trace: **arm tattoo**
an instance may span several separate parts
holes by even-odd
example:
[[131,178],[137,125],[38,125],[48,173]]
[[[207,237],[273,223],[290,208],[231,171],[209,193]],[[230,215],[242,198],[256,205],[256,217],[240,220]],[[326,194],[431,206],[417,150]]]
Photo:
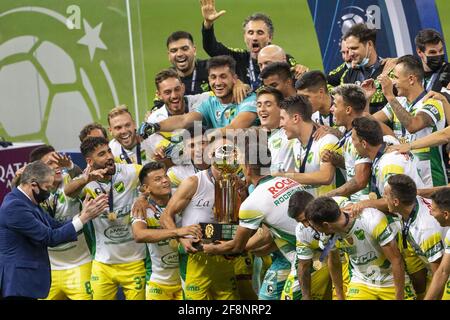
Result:
[[397,99],[392,99],[389,103],[400,122],[405,128],[409,128],[410,125],[414,117],[414,116],[407,111],[399,102]]

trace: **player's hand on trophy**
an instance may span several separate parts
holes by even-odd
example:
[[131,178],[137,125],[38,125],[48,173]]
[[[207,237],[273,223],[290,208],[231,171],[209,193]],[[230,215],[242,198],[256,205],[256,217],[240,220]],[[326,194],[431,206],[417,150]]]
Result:
[[199,224],[193,224],[195,225],[191,225],[183,227],[176,229],[177,237],[182,237],[190,235],[196,237],[197,239],[201,239],[202,238],[202,234],[201,227]]
[[201,239],[200,241],[198,238],[179,238],[179,242],[180,242],[184,249],[187,253],[195,253],[203,250],[202,249]]
[[151,123],[143,122],[140,126],[138,130],[138,135],[144,139],[148,138],[151,135],[159,131],[160,129],[160,125],[157,123]]

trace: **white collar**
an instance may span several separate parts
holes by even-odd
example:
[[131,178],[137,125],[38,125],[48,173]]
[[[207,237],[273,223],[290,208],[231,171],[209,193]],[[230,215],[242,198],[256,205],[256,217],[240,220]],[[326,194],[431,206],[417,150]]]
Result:
[[33,202],[32,200],[27,193],[23,191],[23,189],[19,186],[16,188],[25,195],[29,200]]

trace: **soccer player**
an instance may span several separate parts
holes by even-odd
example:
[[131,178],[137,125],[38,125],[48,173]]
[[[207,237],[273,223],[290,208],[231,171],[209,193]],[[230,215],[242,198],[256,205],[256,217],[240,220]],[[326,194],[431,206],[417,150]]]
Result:
[[332,112],[330,111],[333,104],[333,100],[327,89],[327,82],[325,74],[320,71],[311,71],[302,75],[302,76],[295,84],[297,94],[307,96],[312,106],[312,113],[311,119],[320,126],[336,127],[336,121]]
[[[306,217],[309,223],[315,230],[332,236],[326,244],[324,251],[332,250],[334,245],[340,250],[348,254],[352,274],[346,296],[350,300],[403,300],[405,292],[405,272],[402,257],[395,238],[397,233],[391,229],[387,218],[382,212],[372,208],[366,208],[360,216],[356,219],[345,212],[341,212],[339,205],[330,197],[319,197],[309,204],[306,209]],[[339,270],[339,260],[330,259],[330,263],[338,262],[338,266],[330,266],[330,270]]]
[[195,121],[203,121],[203,123],[208,129],[215,128],[221,128],[223,133],[227,129],[249,128],[254,123],[257,117],[255,103],[256,95],[252,94],[246,98],[239,104],[232,103],[233,99],[232,91],[237,78],[235,69],[236,63],[233,58],[226,56],[218,56],[210,59],[207,65],[210,85],[215,95],[210,97],[199,106],[196,111],[189,112],[182,115],[173,116],[160,122],[151,124],[147,123],[142,124],[139,130],[140,135],[145,138],[156,132],[163,131],[172,131],[183,128],[185,129],[191,126]]
[[[306,206],[313,201],[314,197],[306,191],[298,191],[289,200],[289,204],[288,215],[296,220],[298,223],[296,227],[296,249],[297,257],[295,267],[294,265],[295,278],[291,287],[290,294],[294,300],[323,300],[331,297],[328,268],[326,264],[323,265],[320,256],[323,253],[321,240],[327,236],[320,234],[309,226],[305,213]],[[332,251],[328,256],[329,259],[340,259],[336,251]],[[344,300],[344,292],[338,292],[337,296],[339,300]],[[339,284],[335,288],[343,288],[343,284]],[[338,284],[342,277],[335,280]],[[337,273],[330,272],[331,276]],[[301,286],[301,292],[297,287]],[[293,277],[289,276],[288,281]]]
[[[145,122],[152,123],[157,123],[166,119],[172,116],[183,115],[189,112],[195,111],[199,105],[210,97],[209,92],[193,95],[185,95],[185,86],[176,71],[172,69],[166,69],[159,72],[155,77],[155,85],[157,90],[157,94],[160,100],[164,103],[162,107],[151,113]],[[172,132],[159,132],[152,135],[145,141],[149,145],[149,149],[157,160],[163,159],[167,157],[170,158],[177,151],[179,151],[180,135]]]
[[289,65],[285,62],[273,62],[265,67],[260,76],[263,82],[264,86],[269,86],[275,88],[281,92],[285,98],[297,95],[294,86],[294,80],[291,73]]
[[[403,253],[414,252],[417,257],[423,262],[422,267],[427,267],[432,274],[436,273],[444,253],[443,239],[445,235],[444,230],[432,215],[432,202],[417,195],[416,185],[413,179],[408,176],[403,174],[391,176],[388,180],[384,192],[384,196],[388,205],[389,212],[396,214],[401,218],[401,241],[403,248]],[[423,290],[416,290],[419,298],[423,296],[425,287],[422,287]],[[408,268],[408,256],[405,256],[405,260]],[[416,270],[421,268],[414,266]],[[422,282],[426,281],[423,278]],[[411,273],[414,272],[407,270]]]
[[[438,268],[435,272],[431,283],[424,300],[440,299],[441,296],[443,300],[450,300],[450,282],[449,278],[450,272],[450,228],[448,228],[444,241],[445,252]],[[439,223],[441,227],[450,227],[450,188],[445,188],[434,193],[431,198],[432,200],[432,205],[431,213]]]
[[[256,130],[248,130],[248,138],[245,142],[243,150],[239,151],[247,184],[252,184],[256,186],[254,190],[241,205],[239,211],[239,226],[233,239],[219,244],[204,244],[203,249],[206,254],[235,254],[240,253],[246,249],[247,242],[263,222],[270,230],[278,248],[291,266],[294,262],[295,256],[295,229],[296,223],[294,219],[288,217],[286,213],[290,196],[301,189],[298,183],[288,178],[270,176],[270,152],[265,139],[260,138]],[[279,277],[276,271],[271,274],[272,278],[265,277],[264,282],[272,281],[273,284],[262,284],[259,296],[264,297],[267,293],[271,294],[275,291],[281,292],[280,288],[284,286],[286,277]]]
[[89,166],[85,174],[69,182],[64,189],[66,196],[84,198],[88,194],[94,198],[102,194],[108,194],[109,209],[93,221],[95,239],[94,260],[92,264],[91,284],[93,291],[93,300],[115,300],[119,284],[123,289],[126,300],[143,300],[145,296],[145,269],[144,265],[145,251],[145,246],[134,241],[131,228],[130,219],[131,207],[136,196],[139,182],[138,176],[142,166],[135,164],[125,164],[115,163],[113,155],[106,139],[99,137],[92,137],[83,141],[80,148]]
[[151,260],[147,266],[146,291],[146,300],[181,300],[183,297],[179,270],[178,243],[177,238],[189,235],[197,237],[201,237],[201,229],[199,225],[194,225],[173,229],[162,229],[159,222],[161,214],[167,205],[171,195],[170,181],[165,168],[163,164],[158,162],[152,162],[145,165],[140,172],[139,177],[140,183],[144,193],[149,195],[147,200],[152,203],[155,210],[148,208],[146,219],[134,218],[132,222],[133,235],[136,242],[141,243],[147,243],[148,254]]
[[107,131],[106,130],[101,124],[93,122],[85,126],[84,126],[80,132],[79,136],[80,142],[82,142],[88,137],[103,137],[106,139],[108,139]]
[[144,143],[141,143],[141,139],[136,133],[136,125],[129,111],[126,106],[122,105],[112,109],[108,114],[109,131],[113,138],[109,143],[115,162],[123,164],[137,164],[141,165],[147,163],[150,159],[148,152],[148,145]]
[[370,179],[371,171],[371,161],[369,158],[360,156],[357,152],[351,138],[352,130],[352,123],[354,119],[360,117],[364,114],[366,102],[366,97],[364,92],[360,87],[353,84],[347,84],[337,87],[333,90],[334,102],[333,112],[336,120],[336,125],[345,127],[345,134],[339,141],[338,145],[342,150],[338,152],[324,151],[323,160],[329,161],[335,166],[340,168],[344,167],[346,171],[346,183],[338,188],[327,193],[327,196],[345,196],[350,198],[353,202],[357,202],[368,197],[369,192],[368,183]]
[[295,139],[288,139],[284,129],[280,128],[280,104],[283,99],[282,93],[273,87],[264,87],[257,92],[257,111],[260,122],[263,129],[267,130],[269,135],[268,139],[268,143],[271,154],[271,173],[292,171],[295,167],[293,149],[295,143]]
[[[441,102],[434,99],[425,100],[426,91],[423,86],[423,72],[422,65],[416,57],[408,55],[399,58],[393,72],[393,81],[388,77],[383,75],[379,77],[383,92],[388,102],[385,107],[374,115],[376,119],[393,127],[395,135],[402,143],[409,143],[419,138],[427,136],[436,131],[441,130],[445,127],[445,119],[444,110]],[[414,155],[419,159],[419,171],[424,183],[428,187],[442,186],[447,184],[447,179],[445,173],[445,166],[443,160],[441,151],[439,147],[433,147],[425,149],[413,151]],[[398,97],[394,97],[393,90],[394,86],[397,89]]]
[[[179,238],[183,251],[180,256],[181,274],[183,281],[185,298],[189,300],[203,300],[207,299],[230,300],[239,298],[234,268],[234,261],[230,260],[223,256],[211,256],[199,251],[196,244],[201,240],[197,238]],[[201,223],[217,222],[213,212],[215,200],[215,182],[219,177],[220,172],[212,165],[208,170],[201,171],[181,182],[177,189],[170,199],[160,219],[160,223],[164,228],[173,229],[177,227],[176,220],[178,213],[181,217],[181,227]],[[216,140],[215,145],[223,143]]]
[[383,211],[387,209],[385,200],[381,199],[387,179],[392,175],[399,174],[405,174],[413,178],[417,185],[423,186],[422,180],[417,169],[417,160],[412,154],[406,155],[397,152],[385,153],[386,144],[383,140],[383,137],[380,125],[377,121],[366,116],[355,118],[352,122],[352,142],[356,150],[361,157],[368,157],[372,162],[370,183],[369,186],[369,196],[370,200],[363,200],[356,205],[360,207],[369,207],[374,206]]
[[175,31],[167,39],[166,44],[168,52],[168,58],[170,62],[175,69],[185,87],[185,95],[191,95],[198,94],[209,91],[208,79],[208,75],[206,67],[207,60],[196,59],[196,48],[194,44],[194,39],[190,33],[183,31]]
[[321,161],[322,154],[326,150],[334,150],[338,144],[338,138],[331,134],[327,134],[316,141],[313,136],[316,129],[314,123],[311,119],[312,111],[312,107],[307,97],[301,95],[287,98],[281,103],[280,124],[285,131],[288,139],[299,139],[294,147],[295,167],[295,172],[276,173],[276,175],[288,177],[300,183],[314,196],[318,196],[335,189],[335,167],[330,163]]
[[[50,290],[46,300],[92,300],[92,292],[90,283],[91,265],[92,260],[87,241],[88,232],[88,228],[84,227],[82,232],[78,235],[77,240],[54,247],[49,247],[48,252],[50,260],[52,280]],[[50,214],[50,216],[60,222],[65,222],[71,220],[81,212],[81,202],[77,199],[71,199],[64,194],[64,185],[68,183],[71,179],[66,168],[74,166],[68,158],[58,154],[52,146],[44,145],[33,150],[30,154],[30,162],[40,160],[55,171],[53,188],[48,199],[40,205]]]

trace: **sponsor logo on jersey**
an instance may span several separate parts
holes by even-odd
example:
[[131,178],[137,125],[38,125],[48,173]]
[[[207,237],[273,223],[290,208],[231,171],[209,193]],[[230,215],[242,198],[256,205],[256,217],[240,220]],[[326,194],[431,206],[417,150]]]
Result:
[[161,261],[168,266],[178,267],[179,265],[179,259],[178,252],[171,252],[161,257]]
[[354,234],[358,240],[363,241],[365,239],[365,235],[363,230],[359,229],[355,231]]
[[106,237],[112,241],[121,241],[127,239],[130,235],[130,231],[128,225],[113,225],[115,226],[111,226],[104,231],[104,233],[105,237]]
[[368,263],[376,259],[377,257],[375,252],[373,251],[371,251],[366,254],[358,257],[354,257],[350,258],[352,262],[356,265],[363,265]]
[[272,147],[275,149],[279,149],[281,147],[282,139],[283,138],[277,138],[279,139],[274,139],[272,143]]

